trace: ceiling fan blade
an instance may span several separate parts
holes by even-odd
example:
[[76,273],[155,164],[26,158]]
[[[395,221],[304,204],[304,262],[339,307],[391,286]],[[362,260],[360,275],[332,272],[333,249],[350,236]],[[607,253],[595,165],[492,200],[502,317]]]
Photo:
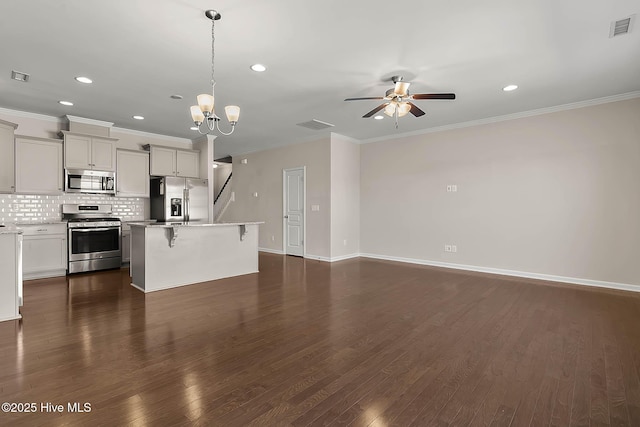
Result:
[[346,101],[363,100],[380,100],[385,99],[382,97],[362,97],[358,98],[348,98],[343,101]]
[[411,97],[414,99],[432,99],[451,100],[455,100],[457,96],[453,93],[439,93],[437,94],[413,94]]
[[381,104],[381,105],[372,110],[363,116],[363,118],[368,118],[372,116],[376,113],[385,108],[387,104]]
[[410,113],[414,115],[415,117],[419,117],[425,115],[426,113],[414,104],[410,102],[407,103],[411,106],[410,111]]

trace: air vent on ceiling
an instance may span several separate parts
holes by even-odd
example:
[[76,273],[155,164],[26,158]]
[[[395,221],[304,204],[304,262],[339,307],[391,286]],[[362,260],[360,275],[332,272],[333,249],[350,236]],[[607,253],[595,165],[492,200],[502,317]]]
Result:
[[320,130],[332,127],[335,125],[329,123],[314,119],[311,120],[306,122],[299,123],[296,125],[314,130]]
[[612,22],[610,28],[610,38],[615,37],[621,35],[628,34],[631,30],[633,26],[635,19],[635,15],[631,15],[631,16]]
[[28,82],[30,77],[30,75],[25,73],[20,72],[13,70],[12,69],[11,77],[12,79],[23,82]]

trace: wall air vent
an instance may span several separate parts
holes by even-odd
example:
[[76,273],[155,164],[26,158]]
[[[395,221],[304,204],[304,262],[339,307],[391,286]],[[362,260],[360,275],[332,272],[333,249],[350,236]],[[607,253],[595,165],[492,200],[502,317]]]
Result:
[[15,80],[23,82],[28,82],[30,77],[30,75],[25,73],[19,72],[14,70],[13,69],[11,73],[11,77],[14,81]]
[[299,123],[296,125],[303,127],[314,130],[320,130],[332,127],[335,125],[329,123],[314,119],[311,120],[306,122]]
[[612,22],[610,26],[610,32],[609,36],[610,38],[622,35],[627,34],[631,31],[635,20],[635,14],[628,17]]

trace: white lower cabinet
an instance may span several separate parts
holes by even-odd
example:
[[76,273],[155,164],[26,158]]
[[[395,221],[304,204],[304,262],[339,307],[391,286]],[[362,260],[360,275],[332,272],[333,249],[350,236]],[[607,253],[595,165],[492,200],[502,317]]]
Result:
[[23,280],[62,276],[66,275],[67,265],[67,226],[63,223],[58,224],[23,225],[19,227],[23,230]]
[[19,309],[21,302],[22,281],[20,275],[20,245],[22,236],[16,233],[5,233],[0,235],[0,322],[20,318]]
[[131,234],[130,227],[127,225],[123,224],[122,229],[121,238],[122,264],[130,262],[131,237],[130,232]]

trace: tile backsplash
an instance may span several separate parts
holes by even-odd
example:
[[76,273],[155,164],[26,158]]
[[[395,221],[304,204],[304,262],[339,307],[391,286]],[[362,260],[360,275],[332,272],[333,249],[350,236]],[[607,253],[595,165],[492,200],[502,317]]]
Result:
[[0,224],[11,223],[36,223],[60,221],[62,217],[62,204],[111,204],[114,215],[124,221],[145,220],[145,198],[128,198],[86,194],[38,195],[8,194],[0,194]]

